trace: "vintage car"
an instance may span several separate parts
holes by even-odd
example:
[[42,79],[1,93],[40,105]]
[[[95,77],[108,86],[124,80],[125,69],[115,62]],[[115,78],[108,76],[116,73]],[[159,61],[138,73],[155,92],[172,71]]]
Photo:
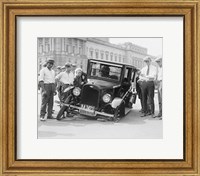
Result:
[[86,84],[80,89],[75,87],[72,91],[73,96],[77,96],[79,101],[73,102],[63,103],[64,107],[69,109],[80,114],[96,118],[99,117],[109,120],[117,121],[128,113],[132,109],[132,105],[136,102],[135,81],[135,77],[137,69],[133,66],[121,63],[115,63],[103,60],[98,60],[90,59],[88,61],[87,74],[88,80]]

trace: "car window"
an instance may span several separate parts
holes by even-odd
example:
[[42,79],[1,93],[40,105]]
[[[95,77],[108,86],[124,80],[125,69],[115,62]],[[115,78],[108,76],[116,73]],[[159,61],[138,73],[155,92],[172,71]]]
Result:
[[91,76],[93,76],[107,79],[112,80],[120,80],[121,70],[121,68],[116,66],[110,65],[99,63],[91,63]]
[[125,71],[124,79],[126,79],[128,81],[132,80],[131,79],[132,69],[130,68],[126,68]]

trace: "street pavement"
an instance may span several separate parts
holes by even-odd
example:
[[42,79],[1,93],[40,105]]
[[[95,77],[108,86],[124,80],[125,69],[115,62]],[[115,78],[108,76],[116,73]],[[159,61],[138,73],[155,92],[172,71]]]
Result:
[[[45,121],[40,121],[39,116],[40,107],[41,103],[41,96],[38,91],[38,138],[43,139],[56,139],[54,138],[61,139],[163,139],[163,120],[159,120],[159,118],[153,118],[149,116],[145,117],[140,117],[141,113],[139,111],[141,108],[139,99],[137,99],[136,104],[133,105],[133,109],[123,118],[119,122],[105,121],[99,121],[95,119],[80,115],[77,115],[71,118],[66,118],[58,122],[56,119],[48,119]],[[155,94],[155,114],[159,113],[158,112],[158,105],[157,94]],[[55,118],[59,110],[58,104],[54,103],[54,113],[53,115]],[[54,100],[58,100],[58,96],[55,96]]]

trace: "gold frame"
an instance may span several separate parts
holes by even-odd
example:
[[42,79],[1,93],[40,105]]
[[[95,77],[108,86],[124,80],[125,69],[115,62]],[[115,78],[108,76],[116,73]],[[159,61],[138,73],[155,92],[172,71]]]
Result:
[[[0,174],[4,176],[13,175],[64,175],[124,175],[156,175],[154,174],[165,175],[169,174],[176,175],[200,175],[200,157],[199,152],[200,125],[199,114],[200,110],[199,105],[200,77],[199,47],[200,41],[199,36],[199,16],[200,6],[199,0],[146,0],[136,1],[138,0],[126,0],[122,2],[118,0],[52,0],[1,0],[0,4],[1,14],[0,29],[1,27],[0,38],[0,57],[1,65],[0,70],[1,80],[0,93],[1,97],[0,116],[0,169]],[[184,118],[184,123],[185,127],[184,134],[184,160],[142,160],[138,162],[137,160],[123,160],[119,161],[109,160],[63,160],[57,161],[15,160],[16,153],[15,149],[16,141],[16,79],[15,75],[16,71],[16,66],[15,51],[16,47],[15,30],[15,18],[19,15],[27,16],[44,15],[70,15],[79,16],[83,15],[110,16],[129,16],[133,15],[152,16],[184,16]]]

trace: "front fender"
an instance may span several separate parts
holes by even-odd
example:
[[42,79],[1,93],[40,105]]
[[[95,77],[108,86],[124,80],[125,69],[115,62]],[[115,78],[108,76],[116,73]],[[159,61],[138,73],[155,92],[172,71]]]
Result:
[[115,108],[121,104],[123,100],[122,98],[116,97],[116,99],[115,97],[111,103],[112,108]]
[[65,93],[74,88],[74,86],[70,86],[66,88],[65,88],[63,92]]

